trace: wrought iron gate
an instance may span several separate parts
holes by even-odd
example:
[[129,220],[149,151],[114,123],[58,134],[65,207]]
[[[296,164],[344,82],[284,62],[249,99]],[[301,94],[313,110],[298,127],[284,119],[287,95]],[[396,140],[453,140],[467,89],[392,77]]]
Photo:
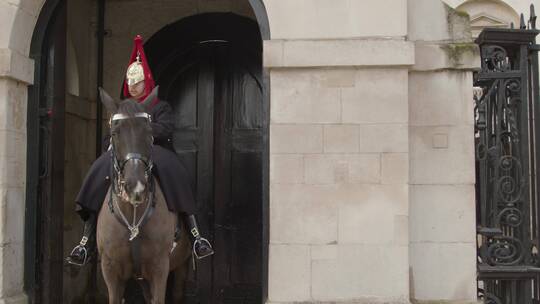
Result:
[[540,178],[537,174],[540,170],[540,112],[538,54],[539,46],[534,43],[539,32],[536,28],[536,16],[531,5],[531,16],[527,24],[522,14],[520,29],[485,29],[476,41],[479,45],[481,54],[481,70],[475,74],[474,85],[478,88],[475,93],[476,182],[478,282],[479,297],[487,304],[527,304],[540,303],[540,261],[538,252],[540,248]]

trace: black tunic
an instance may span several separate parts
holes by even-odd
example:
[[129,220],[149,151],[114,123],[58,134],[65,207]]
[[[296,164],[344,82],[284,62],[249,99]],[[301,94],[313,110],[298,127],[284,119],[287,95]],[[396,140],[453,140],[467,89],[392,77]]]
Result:
[[[168,206],[169,210],[175,212],[183,212],[187,214],[195,214],[196,208],[193,192],[191,179],[186,169],[178,157],[172,150],[172,134],[174,130],[174,117],[171,106],[167,102],[161,101],[150,109],[149,113],[153,119],[151,125],[155,144],[152,154],[152,159],[154,163],[153,173],[159,182]],[[84,219],[88,212],[99,212],[107,192],[110,185],[111,163],[111,152],[107,151],[98,158],[92,165],[87,175],[84,180],[75,202],[77,203],[79,212]]]

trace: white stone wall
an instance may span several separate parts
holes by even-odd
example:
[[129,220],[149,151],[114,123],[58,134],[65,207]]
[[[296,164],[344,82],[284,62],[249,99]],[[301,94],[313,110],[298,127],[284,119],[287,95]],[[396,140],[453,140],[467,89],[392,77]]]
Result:
[[[444,300],[450,303],[476,303],[476,265],[474,137],[474,123],[472,89],[472,69],[479,66],[477,47],[471,43],[471,34],[468,28],[468,18],[455,12],[449,7],[440,2],[429,0],[411,0],[409,4],[409,38],[415,41],[416,61],[409,75],[410,213],[410,252],[411,299],[428,303]],[[427,11],[431,12],[429,18],[422,18]],[[437,31],[425,31],[428,27],[437,29]]]
[[404,39],[407,32],[407,1],[317,1],[275,1],[265,1],[269,15],[272,39],[264,44],[265,65],[271,74],[270,184],[270,218],[269,303],[409,303],[408,217],[409,213],[408,67],[414,63],[414,47]]
[[[28,57],[31,36],[42,1],[32,1],[0,0],[0,71],[0,303],[25,303],[27,299],[23,292],[24,224],[25,202],[26,144],[27,86],[33,82],[33,62]],[[14,28],[18,34],[14,34]]]

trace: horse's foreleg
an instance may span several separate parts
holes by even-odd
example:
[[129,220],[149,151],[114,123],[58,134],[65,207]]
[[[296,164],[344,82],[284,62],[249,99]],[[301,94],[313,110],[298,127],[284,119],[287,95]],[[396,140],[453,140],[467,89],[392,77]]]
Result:
[[162,258],[157,260],[157,261],[152,268],[149,281],[152,300],[151,304],[165,304],[166,288],[168,275],[169,265],[169,261],[167,257]]
[[107,259],[102,257],[101,263],[103,276],[108,290],[109,304],[122,304],[123,297],[126,284],[124,280],[120,278],[120,274],[119,269],[116,268],[112,262]]

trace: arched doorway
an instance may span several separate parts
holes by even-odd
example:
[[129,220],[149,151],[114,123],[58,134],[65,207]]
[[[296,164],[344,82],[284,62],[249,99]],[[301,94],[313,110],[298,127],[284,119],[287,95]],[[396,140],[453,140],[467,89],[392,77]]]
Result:
[[194,298],[200,298],[202,303],[260,303],[262,299],[263,232],[262,211],[262,171],[264,140],[266,121],[263,96],[264,90],[262,75],[262,41],[255,21],[232,14],[218,14],[198,15],[186,18],[159,31],[146,43],[145,48],[157,81],[162,99],[169,101],[176,112],[177,121],[174,139],[175,150],[190,170],[195,182],[196,194],[200,215],[217,249],[211,263],[201,263],[196,280],[192,280],[188,296],[193,298],[191,303],[200,303]]
[[[191,303],[229,303],[244,298],[244,303],[261,303],[266,298],[267,236],[268,135],[268,78],[262,69],[262,37],[268,37],[266,18],[257,22],[266,24],[263,28],[256,22],[230,14],[207,14],[187,18],[167,27],[155,34],[146,46],[158,83],[162,84],[162,97],[171,102],[179,113],[175,145],[178,153],[191,167],[196,180],[200,208],[207,218],[202,227],[212,235],[217,248],[224,248],[210,261],[199,264],[198,276],[193,276],[187,287]],[[42,208],[44,200],[39,191],[51,191],[54,185],[61,185],[65,172],[60,159],[66,150],[65,145],[46,145],[63,131],[48,129],[46,134],[40,132],[45,117],[40,115],[44,110],[39,105],[43,98],[41,91],[50,80],[46,74],[36,73],[35,85],[29,89],[29,137],[34,142],[28,151],[29,160],[26,223],[28,228],[25,244],[25,289],[35,303],[58,303],[62,298],[62,275],[66,275],[63,257],[62,227],[65,223],[62,218],[63,206],[49,197],[52,208],[45,216]],[[185,145],[190,130],[200,125],[188,125],[185,108],[211,107],[211,111],[197,111],[197,123],[205,121],[210,124],[201,126],[196,151]],[[65,1],[48,1],[40,17],[44,22],[38,23],[34,37],[48,32]],[[49,177],[49,183],[44,183],[39,171],[46,161],[43,151],[49,151],[52,146],[55,150],[46,156],[57,155],[59,160],[54,176]],[[45,39],[33,40],[34,59],[46,58]],[[212,96],[197,95],[194,99],[184,93],[194,87],[205,88]],[[255,14],[265,16],[264,7],[258,0],[249,3],[256,3]],[[59,128],[69,128],[61,116],[62,111],[53,111],[58,117]],[[54,249],[44,260],[44,244],[53,244]],[[46,67],[45,60],[36,60],[36,71]],[[203,28],[201,24],[217,24],[221,31],[212,33],[217,27]],[[56,89],[57,96],[63,96],[65,87]],[[45,268],[52,273],[47,279],[42,275]],[[59,97],[56,109],[66,106]],[[196,37],[188,32],[188,28],[201,35]],[[235,113],[244,113],[239,116],[249,120],[236,119]],[[58,37],[67,29],[57,28]],[[51,295],[48,300],[36,300],[45,298],[44,293]],[[250,243],[250,249],[238,250]],[[51,65],[60,71],[60,65]],[[242,191],[246,184],[249,191]],[[49,230],[43,230],[43,222]],[[176,33],[170,31],[176,26]],[[159,53],[165,50],[173,53]],[[52,222],[44,219],[57,219]]]

